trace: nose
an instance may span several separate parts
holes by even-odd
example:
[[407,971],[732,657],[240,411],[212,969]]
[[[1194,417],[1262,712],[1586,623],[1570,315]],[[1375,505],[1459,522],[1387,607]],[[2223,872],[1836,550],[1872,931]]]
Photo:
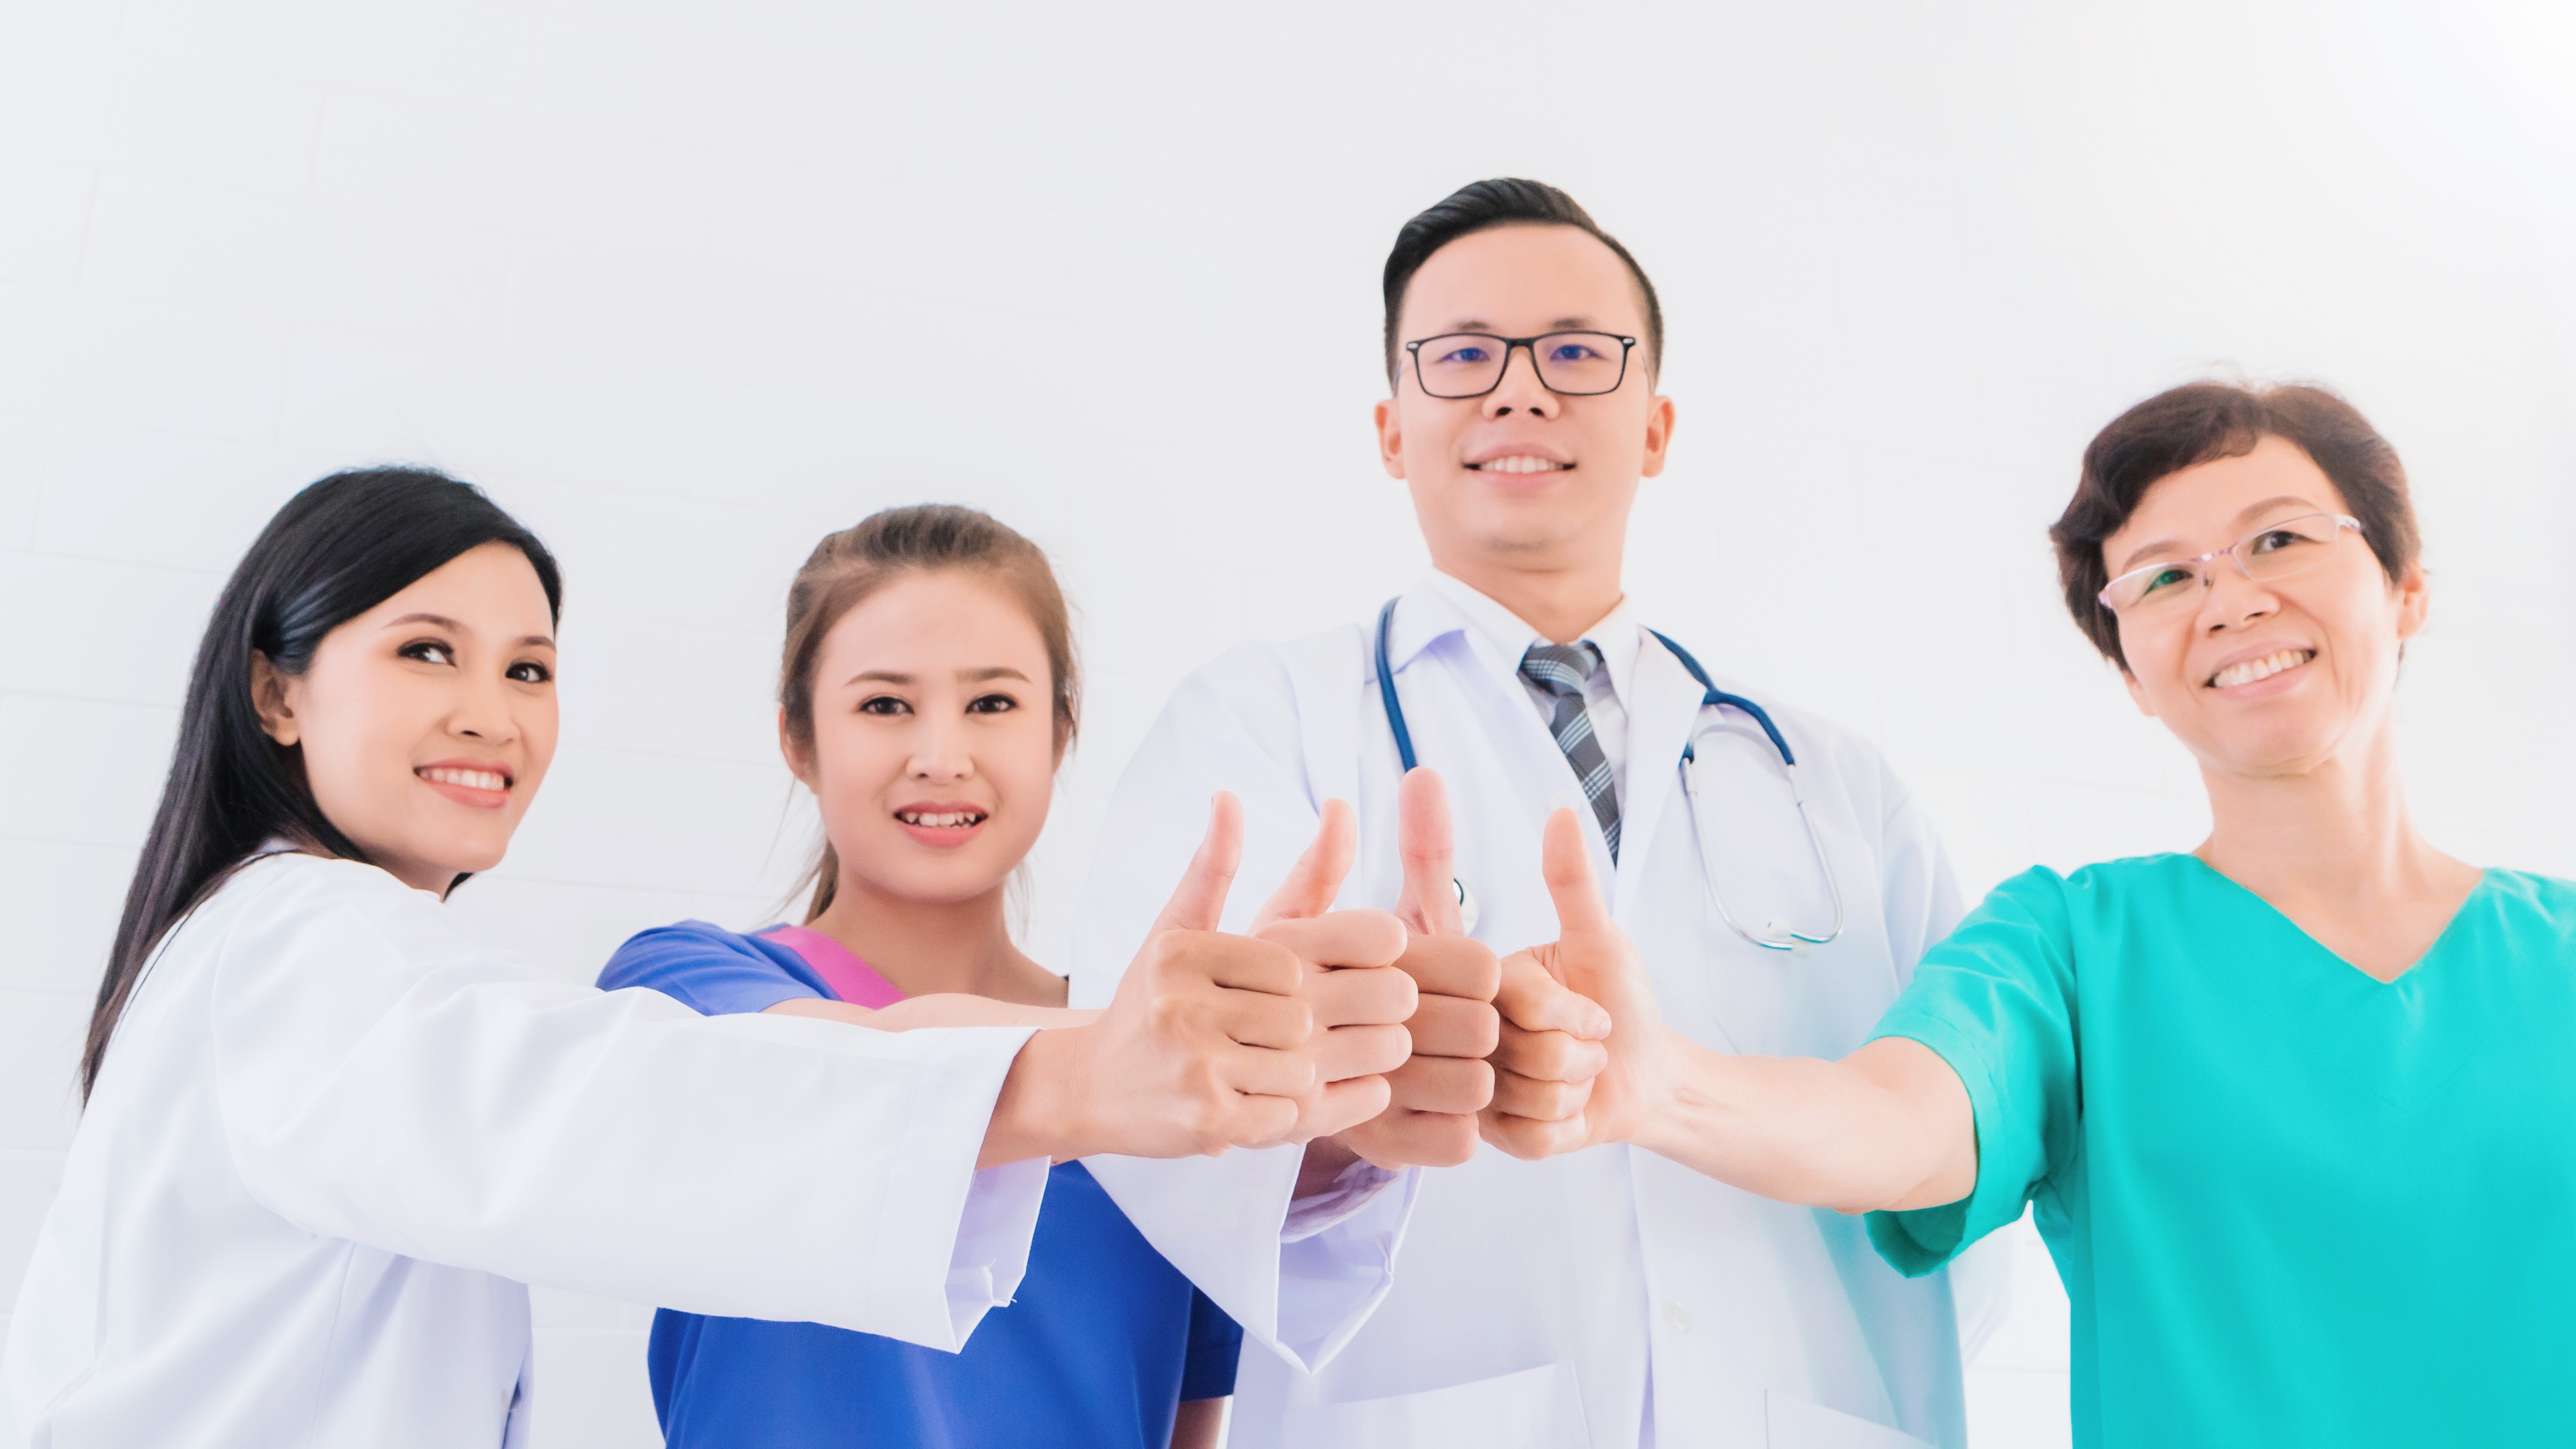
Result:
[[1505,417],[1518,412],[1541,417],[1554,417],[1562,402],[1538,377],[1533,343],[1514,346],[1507,352],[1503,375],[1494,390],[1483,399],[1483,414],[1489,419]]
[[2277,611],[2280,600],[2268,586],[2250,578],[2221,558],[2204,565],[2205,595],[2201,611],[2202,628],[2211,634],[2230,628],[2243,628]]
[[967,746],[962,720],[926,711],[920,718],[914,752],[908,764],[908,772],[913,778],[924,781],[950,782],[969,778],[974,772],[973,758]]
[[519,733],[505,684],[501,679],[474,677],[463,683],[460,700],[450,719],[450,728],[458,735],[490,744],[506,744],[516,739]]

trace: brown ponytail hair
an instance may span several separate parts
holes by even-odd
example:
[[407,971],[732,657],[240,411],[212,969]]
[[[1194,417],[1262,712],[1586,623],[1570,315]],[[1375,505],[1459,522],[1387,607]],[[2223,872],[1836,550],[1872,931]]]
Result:
[[[1079,670],[1068,607],[1045,553],[1030,540],[981,511],[954,505],[928,504],[881,510],[852,527],[824,537],[800,569],[789,591],[779,693],[784,731],[798,749],[810,755],[814,742],[814,677],[823,640],[846,613],[906,574],[954,569],[977,572],[1009,592],[1024,607],[1043,640],[1050,664],[1056,757],[1060,761],[1077,733],[1080,701]],[[813,891],[805,919],[810,922],[830,907],[837,887],[838,857],[826,836],[809,876]]]

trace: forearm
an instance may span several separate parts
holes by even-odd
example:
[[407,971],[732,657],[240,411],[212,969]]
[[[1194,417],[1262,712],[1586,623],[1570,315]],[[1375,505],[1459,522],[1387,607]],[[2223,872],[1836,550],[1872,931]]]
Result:
[[942,993],[910,998],[880,1009],[810,997],[792,998],[767,1008],[770,1014],[798,1015],[844,1021],[887,1031],[903,1031],[928,1027],[986,1026],[1029,1026],[1044,1029],[1084,1025],[1099,1018],[1100,1012],[1022,1005],[964,993]]
[[1040,1031],[1032,1035],[1015,1058],[997,1097],[976,1166],[981,1169],[1042,1156],[1060,1160],[1085,1156],[1096,1150],[1078,1110],[1084,1095],[1080,1079],[1085,1067],[1076,1032]]
[[1182,1401],[1178,1404],[1170,1443],[1171,1449],[1218,1449],[1227,1400],[1221,1398]]
[[1975,1186],[1973,1110],[1954,1073],[1929,1049],[1896,1038],[1875,1042],[1842,1061],[1724,1055],[1675,1037],[1678,1066],[1672,1091],[1635,1134],[1636,1144],[1718,1180],[1769,1198],[1850,1212],[1927,1207],[1964,1198]]

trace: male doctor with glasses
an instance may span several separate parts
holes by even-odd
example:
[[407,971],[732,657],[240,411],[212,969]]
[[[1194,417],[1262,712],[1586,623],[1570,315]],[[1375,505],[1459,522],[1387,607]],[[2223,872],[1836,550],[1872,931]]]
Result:
[[[1231,1262],[1210,1221],[1284,1220],[1285,1254],[1332,1222],[1345,1276],[1381,1284],[1374,1316],[1303,1353],[1248,1352],[1231,1421],[1236,1449],[1724,1445],[1848,1449],[1964,1445],[1960,1327],[1949,1276],[1902,1279],[1870,1250],[1859,1219],[1757,1199],[1634,1144],[1654,1134],[1617,1104],[1637,1030],[1670,1030],[1719,1052],[1839,1058],[1855,1048],[1963,907],[1928,819],[1867,743],[1751,689],[1797,762],[1809,820],[1802,820],[1778,749],[1744,710],[1713,705],[1680,656],[1629,612],[1620,577],[1630,509],[1642,479],[1661,473],[1676,415],[1654,388],[1663,322],[1644,270],[1565,193],[1532,181],[1470,184],[1404,225],[1384,273],[1390,398],[1375,407],[1382,465],[1409,488],[1435,568],[1377,617],[1289,643],[1239,646],[1183,683],[1117,788],[1076,933],[1073,1004],[1100,1005],[1199,836],[1211,793],[1232,790],[1246,806],[1241,900],[1257,900],[1287,873],[1329,797],[1357,807],[1360,853],[1337,904],[1394,908],[1416,932],[1421,1008],[1387,1114],[1340,1139],[1205,1162],[1092,1164],[1147,1237],[1239,1318],[1275,1321],[1294,1304],[1247,1301],[1279,1266]],[[1528,954],[1501,963],[1500,1034],[1475,1001],[1494,989],[1495,955],[1559,942],[1622,927],[1652,976],[1661,1028],[1568,993]],[[1546,821],[1570,806],[1603,901],[1558,860],[1555,901],[1540,858]],[[1697,815],[1681,784],[1686,743],[1696,758]],[[1396,720],[1423,769],[1404,776]]]

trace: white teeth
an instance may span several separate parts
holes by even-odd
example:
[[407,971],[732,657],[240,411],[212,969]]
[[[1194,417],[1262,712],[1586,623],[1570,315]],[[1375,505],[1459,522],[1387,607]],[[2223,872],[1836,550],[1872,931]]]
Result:
[[478,789],[501,791],[507,788],[506,777],[495,772],[450,768],[432,768],[418,771],[422,778],[437,783],[444,783]]
[[2238,663],[2218,672],[2210,681],[2212,686],[2223,689],[2258,681],[2309,662],[2314,656],[2314,651],[2301,649],[2285,649],[2259,659]]
[[898,812],[898,819],[906,823],[931,828],[956,828],[976,824],[986,817],[979,812]]
[[1481,470],[1513,474],[1523,474],[1559,470],[1567,466],[1544,458],[1528,455],[1513,455],[1487,461],[1480,465]]

